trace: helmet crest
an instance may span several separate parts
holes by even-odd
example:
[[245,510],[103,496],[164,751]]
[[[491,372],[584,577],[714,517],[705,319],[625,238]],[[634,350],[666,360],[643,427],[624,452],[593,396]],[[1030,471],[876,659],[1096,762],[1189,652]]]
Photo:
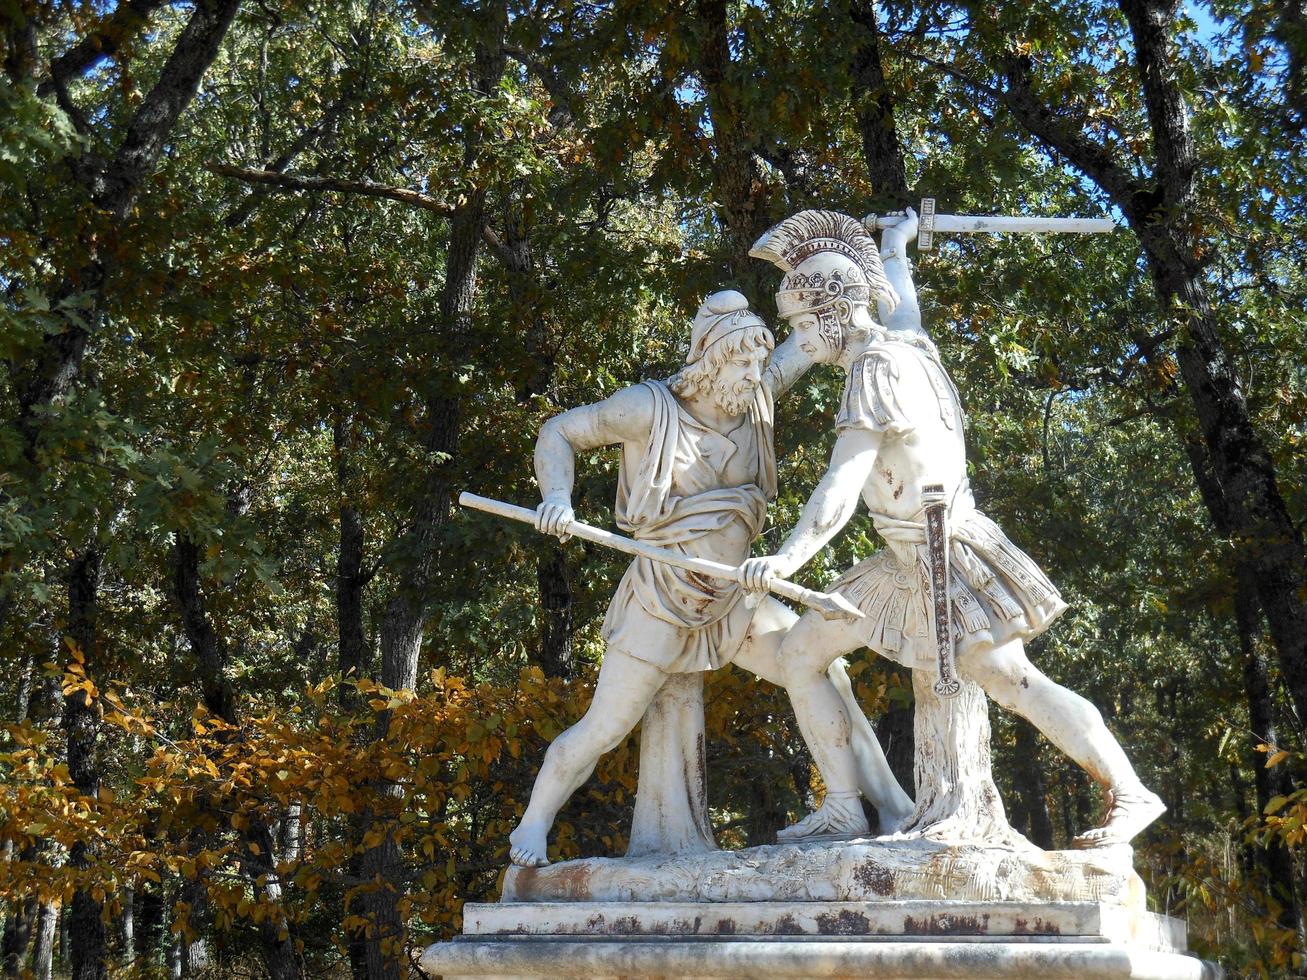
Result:
[[899,298],[886,277],[875,242],[858,221],[841,213],[822,210],[805,210],[775,225],[756,241],[749,255],[769,261],[787,274],[777,295],[778,308],[783,316],[816,311],[841,303],[866,304],[878,299],[893,309]]

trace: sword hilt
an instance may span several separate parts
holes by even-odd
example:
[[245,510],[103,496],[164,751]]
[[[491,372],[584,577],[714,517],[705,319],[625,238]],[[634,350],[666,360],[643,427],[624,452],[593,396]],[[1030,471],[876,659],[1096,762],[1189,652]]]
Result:
[[[1094,234],[1109,233],[1117,227],[1111,218],[961,215],[937,214],[935,198],[923,198],[919,204],[917,243],[918,251],[932,250],[934,234],[1026,233]],[[865,216],[861,223],[869,233],[896,225],[902,218],[896,215],[873,215]]]

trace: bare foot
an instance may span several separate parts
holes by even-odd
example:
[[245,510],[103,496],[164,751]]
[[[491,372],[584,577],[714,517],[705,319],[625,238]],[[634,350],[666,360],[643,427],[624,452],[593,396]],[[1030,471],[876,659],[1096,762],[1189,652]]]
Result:
[[523,823],[510,834],[510,859],[513,864],[522,867],[541,867],[548,864],[547,853],[547,830]]
[[818,839],[850,838],[870,835],[870,830],[858,794],[835,796],[828,794],[820,807],[790,827],[780,830],[777,835],[778,842],[793,842]]
[[1108,791],[1108,812],[1099,828],[1091,829],[1073,839],[1072,846],[1078,849],[1102,848],[1127,844],[1166,810],[1160,798],[1143,787],[1133,790]]

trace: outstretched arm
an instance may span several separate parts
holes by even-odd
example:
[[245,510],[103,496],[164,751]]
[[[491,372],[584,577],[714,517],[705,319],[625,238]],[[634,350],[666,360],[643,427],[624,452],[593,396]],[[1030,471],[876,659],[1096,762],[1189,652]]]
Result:
[[622,390],[603,401],[570,410],[548,420],[541,428],[536,445],[534,459],[535,471],[543,502],[537,509],[537,528],[543,532],[562,536],[563,528],[574,519],[571,502],[575,473],[575,452],[617,443],[642,442],[648,438],[653,418],[653,396],[646,387],[636,385]]
[[747,560],[742,567],[744,587],[756,591],[764,590],[773,578],[785,578],[806,563],[845,525],[855,512],[858,500],[875,464],[881,438],[880,433],[862,429],[851,429],[842,433],[837,440],[827,472],[805,505],[801,517],[781,548],[775,555]]
[[770,388],[773,400],[777,399],[792,387],[815,362],[799,348],[797,335],[792,331],[788,338],[773,351],[763,380]]

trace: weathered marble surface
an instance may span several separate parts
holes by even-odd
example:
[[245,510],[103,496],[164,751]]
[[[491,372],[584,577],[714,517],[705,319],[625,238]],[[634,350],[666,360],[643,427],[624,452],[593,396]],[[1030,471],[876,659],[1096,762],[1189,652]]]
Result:
[[447,978],[472,977],[523,980],[540,977],[604,980],[611,978],[747,978],[874,977],[892,980],[941,980],[989,978],[1080,980],[1087,978],[1115,978],[1137,980],[1219,980],[1223,975],[1220,968],[1190,956],[1106,943],[973,942],[761,941],[739,940],[664,941],[648,940],[601,941],[511,940],[451,942],[430,947],[420,961],[425,972]]
[[1113,905],[1094,903],[1058,903],[899,901],[895,902],[605,903],[519,903],[467,904],[463,910],[465,937],[576,937],[631,938],[654,936],[677,937],[864,937],[871,939],[898,937],[959,941],[1119,942],[1166,952],[1185,952],[1187,931],[1182,920]]
[[765,846],[682,857],[653,855],[636,858],[586,858],[538,868],[509,867],[502,892],[504,902],[822,902],[930,900],[958,900],[978,902],[1092,902],[1144,910],[1144,884],[1131,867],[1131,848],[1049,852],[965,845],[947,845],[927,840],[867,840],[842,842],[822,841]]

